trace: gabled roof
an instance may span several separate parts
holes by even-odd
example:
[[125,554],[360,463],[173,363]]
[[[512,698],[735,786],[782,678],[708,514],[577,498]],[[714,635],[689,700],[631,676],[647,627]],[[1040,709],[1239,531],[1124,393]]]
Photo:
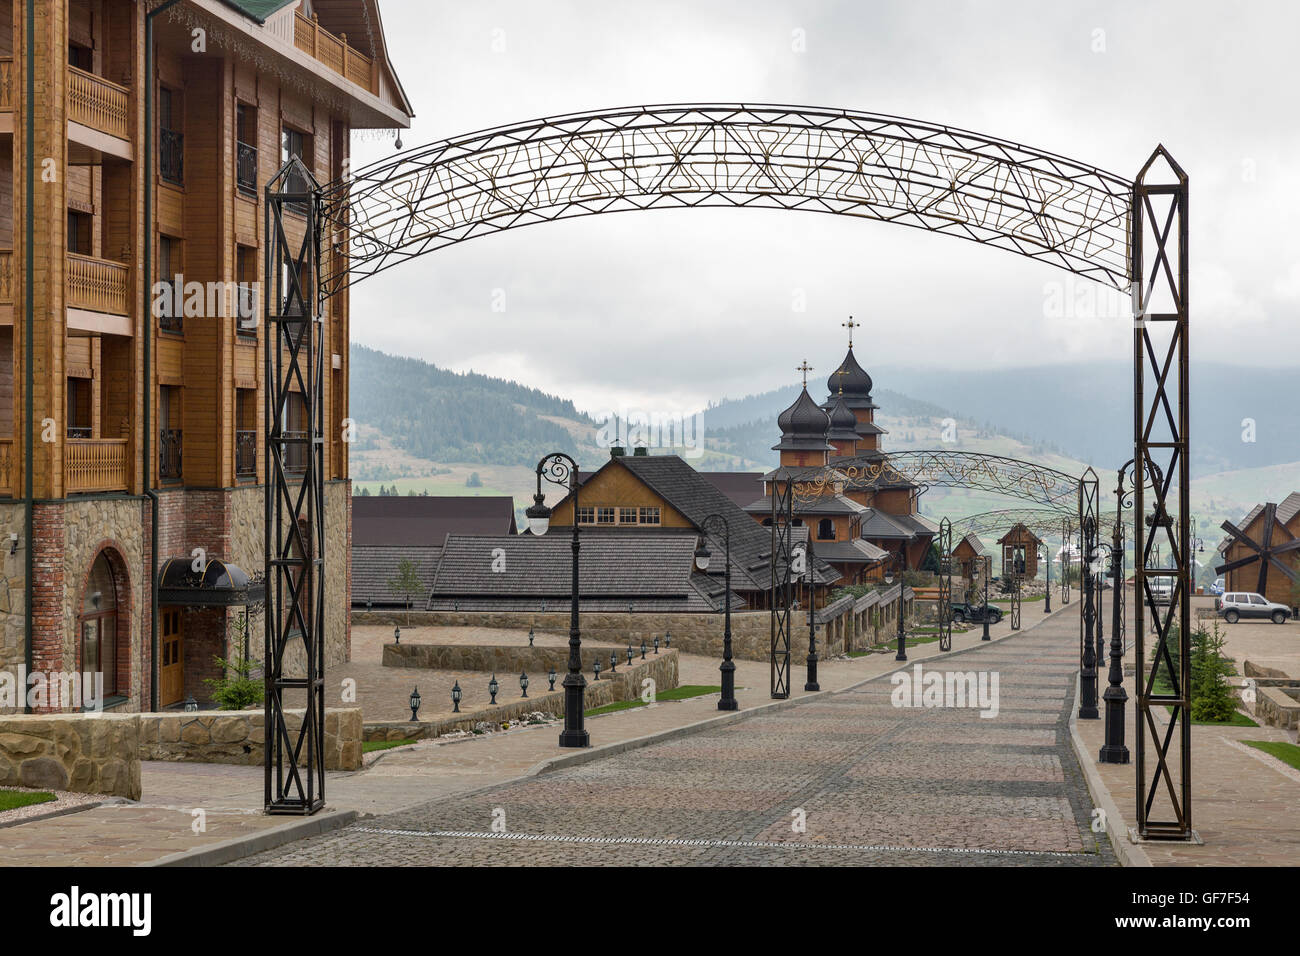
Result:
[[439,547],[447,534],[513,534],[516,530],[513,499],[508,496],[353,496],[352,501],[352,546],[412,546]]
[[997,540],[997,544],[1003,544],[1012,543],[1016,544],[1034,542],[1041,542],[1041,539],[1030,531],[1025,524],[1018,522],[1011,527],[1007,533]]
[[978,536],[972,532],[965,535],[954,548],[954,552],[964,544],[969,548],[977,555],[984,555],[988,553],[982,542]]
[[[622,456],[610,461],[624,466],[648,487],[668,502],[699,529],[708,515],[716,513],[723,517],[730,529],[734,588],[766,591],[770,586],[771,530],[760,525],[707,479],[676,455]],[[712,533],[708,535],[711,552],[722,553],[724,543]],[[824,568],[828,583],[838,577],[828,568]]]

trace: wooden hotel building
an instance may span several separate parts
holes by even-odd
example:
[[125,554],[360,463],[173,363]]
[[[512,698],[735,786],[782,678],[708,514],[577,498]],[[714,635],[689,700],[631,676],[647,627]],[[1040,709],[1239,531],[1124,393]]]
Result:
[[[299,155],[322,183],[343,175],[353,128],[407,128],[412,110],[388,59],[378,3],[366,0],[0,0],[0,531],[6,543],[0,577],[0,670],[104,671],[107,706],[146,711],[206,697],[217,657],[231,658],[247,608],[252,657],[261,658],[262,623],[257,604],[263,555],[264,426],[262,288],[265,250],[264,187],[290,155]],[[350,485],[340,423],[347,415],[349,301],[345,292],[327,302],[325,325],[327,664],[348,657]],[[146,72],[146,14],[155,9],[152,73]],[[155,295],[180,278],[184,308],[178,316],[170,295]],[[152,146],[146,147],[146,94],[152,92]]]

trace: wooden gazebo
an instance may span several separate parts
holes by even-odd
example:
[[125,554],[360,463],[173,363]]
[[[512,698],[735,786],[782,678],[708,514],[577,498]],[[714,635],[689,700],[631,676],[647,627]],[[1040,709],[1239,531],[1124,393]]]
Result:
[[1006,576],[1017,575],[1026,580],[1033,580],[1037,575],[1039,548],[1042,541],[1022,523],[1017,523],[997,542],[1001,548],[1001,575]]

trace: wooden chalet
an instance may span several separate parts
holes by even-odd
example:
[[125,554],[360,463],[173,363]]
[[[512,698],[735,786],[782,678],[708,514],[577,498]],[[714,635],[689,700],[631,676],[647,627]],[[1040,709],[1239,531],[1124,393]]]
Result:
[[1225,591],[1261,593],[1267,600],[1293,607],[1300,603],[1300,492],[1294,492],[1279,503],[1266,502],[1255,506],[1238,523],[1224,521],[1222,528],[1228,535],[1218,546],[1219,561],[1214,571],[1225,578]]
[[1032,580],[1037,577],[1040,551],[1042,540],[1031,532],[1023,523],[1017,523],[1005,534],[997,542],[1001,549],[1001,575],[1006,576],[1017,575],[1026,580]]

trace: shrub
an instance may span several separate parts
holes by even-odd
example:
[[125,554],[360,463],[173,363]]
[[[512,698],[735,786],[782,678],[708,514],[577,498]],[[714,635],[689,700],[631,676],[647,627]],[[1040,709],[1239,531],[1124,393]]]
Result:
[[215,661],[223,668],[223,676],[219,678],[208,678],[204,681],[212,690],[212,699],[217,702],[219,710],[244,710],[262,704],[264,699],[264,682],[260,679],[254,679],[249,676],[256,663],[247,660],[238,654],[231,661],[216,656]]

